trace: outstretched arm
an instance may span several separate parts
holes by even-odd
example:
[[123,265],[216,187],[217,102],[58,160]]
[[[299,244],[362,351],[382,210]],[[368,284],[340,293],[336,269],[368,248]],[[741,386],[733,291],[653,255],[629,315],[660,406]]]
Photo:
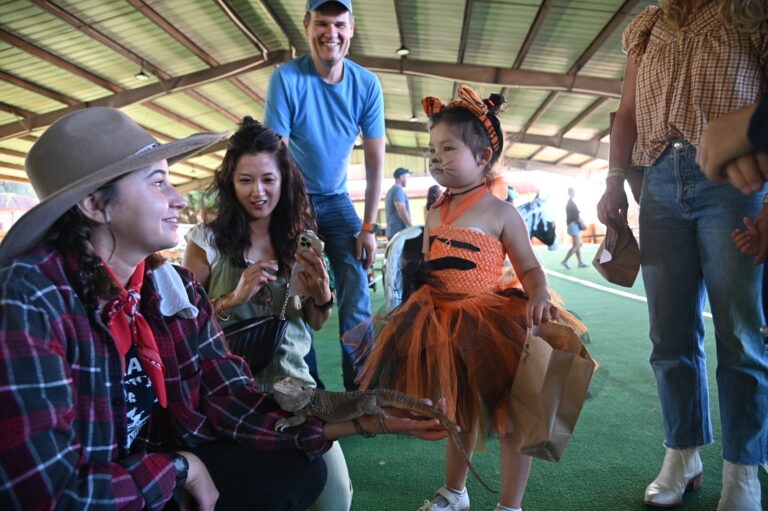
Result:
[[[390,416],[382,420],[387,431],[381,431],[376,415],[364,415],[357,420],[364,431],[370,434],[382,434],[387,433],[408,435],[427,440],[437,440],[447,437],[448,433],[440,424],[438,419],[421,417],[400,409],[385,407],[385,411]],[[326,424],[324,430],[326,438],[330,440],[359,434],[352,421],[346,421],[341,423]],[[445,414],[445,401],[441,399],[438,409]],[[425,403],[431,406],[432,402],[426,398]]]

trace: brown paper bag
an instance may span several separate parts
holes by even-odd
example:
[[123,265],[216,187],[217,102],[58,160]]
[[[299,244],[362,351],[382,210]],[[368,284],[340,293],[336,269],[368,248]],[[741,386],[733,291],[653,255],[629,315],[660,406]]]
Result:
[[571,329],[554,323],[549,323],[541,326],[537,332],[550,340],[529,333],[513,383],[511,395],[512,405],[512,423],[520,440],[519,453],[550,461],[559,461],[572,435],[586,397],[590,381],[596,365]]
[[636,240],[627,223],[616,225],[614,221],[609,221],[605,237],[598,250],[593,260],[593,265],[602,276],[612,283],[627,287],[632,287],[637,276],[640,266],[640,251]]

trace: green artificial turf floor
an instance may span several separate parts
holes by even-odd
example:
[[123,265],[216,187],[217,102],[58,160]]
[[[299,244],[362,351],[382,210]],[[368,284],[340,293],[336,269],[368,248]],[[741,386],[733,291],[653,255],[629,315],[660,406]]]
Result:
[[[524,511],[561,510],[613,511],[618,510],[651,510],[641,502],[644,488],[657,474],[664,455],[662,425],[654,377],[648,361],[650,348],[646,302],[610,292],[606,288],[645,298],[640,276],[631,290],[610,284],[591,267],[566,270],[560,264],[568,245],[555,251],[537,248],[537,254],[548,272],[549,284],[564,301],[564,306],[578,315],[589,328],[591,355],[601,364],[593,379],[590,391],[592,396],[585,404],[573,437],[561,462],[555,463],[535,459],[523,503]],[[415,511],[443,482],[443,463],[444,441],[432,442],[391,435],[381,435],[371,439],[352,437],[341,440],[354,488],[353,511]],[[708,331],[706,342],[715,444],[700,449],[705,471],[703,489],[686,496],[681,510],[715,510],[719,497],[722,467],[718,404],[714,375],[715,355],[711,319],[707,318],[705,324]],[[336,314],[316,337],[320,374],[329,390],[342,390]],[[485,480],[497,490],[500,486],[498,441],[490,440],[487,452],[476,453],[473,463]],[[468,486],[473,511],[493,510],[498,497],[486,491],[470,475]],[[760,470],[764,506],[768,501],[768,475]],[[384,302],[381,283],[372,295],[375,310]],[[589,246],[583,249],[585,262],[590,263],[597,247]],[[590,288],[585,282],[598,285]]]

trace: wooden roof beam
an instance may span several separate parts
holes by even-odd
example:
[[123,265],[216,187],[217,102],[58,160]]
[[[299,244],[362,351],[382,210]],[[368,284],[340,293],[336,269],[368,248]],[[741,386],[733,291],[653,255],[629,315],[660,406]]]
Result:
[[0,101],[0,111],[4,111],[12,114],[22,118],[30,117],[36,114],[35,113],[20,107],[13,105]]
[[[170,79],[171,75],[135,53],[124,46],[61,7],[48,0],[31,0],[37,5],[51,14],[92,38],[118,54],[140,66],[145,70],[161,79]],[[231,120],[238,122],[237,117],[232,114],[222,107],[196,91],[190,90],[184,92],[194,99]]]
[[[596,139],[590,140],[572,139],[561,137],[525,134],[521,133],[511,133],[506,136],[507,143],[523,143],[557,148],[568,151],[606,159],[608,154],[608,144]],[[420,132],[427,132],[427,124],[422,122],[413,122],[394,120],[389,119],[384,121],[386,129]],[[423,156],[424,152],[420,150],[419,155]]]
[[1,147],[0,148],[0,155],[9,156],[24,159],[26,158],[26,153],[9,149]]
[[537,135],[518,133],[513,133],[506,137],[510,142],[514,142],[551,147],[603,159],[608,159],[608,153],[609,145],[598,140],[589,140],[571,139],[560,137]]
[[228,0],[213,0],[227,16],[240,30],[259,50],[262,55],[266,55],[270,52],[264,43],[251,29],[245,22]]
[[154,98],[193,88],[241,73],[248,72],[267,67],[289,60],[290,56],[287,52],[272,53],[266,61],[260,57],[251,57],[212,68],[206,69],[166,80],[162,80],[139,88],[129,90],[93,100],[79,105],[75,105],[0,126],[0,140],[16,137],[47,126],[64,115],[84,107],[107,106],[118,108],[150,100]]
[[[45,88],[33,82],[16,77],[0,71],[0,78],[6,78],[6,75],[12,77],[14,84],[20,87],[30,91],[45,95],[62,103],[72,106],[78,106],[84,109],[86,106],[76,99],[66,95]],[[176,139],[145,126],[141,126],[156,138],[160,140],[172,141]],[[38,138],[27,135],[18,138],[34,143]],[[24,117],[34,116],[35,112],[27,112],[31,115]],[[0,148],[0,154],[8,150]],[[26,157],[26,153],[18,153],[24,158]],[[218,155],[211,155],[212,157],[219,158]],[[176,116],[176,114],[171,113],[172,116]],[[196,124],[195,130],[199,128]],[[165,111],[164,114],[169,111]]]
[[[36,46],[0,29],[0,39],[3,35],[7,35],[9,40],[14,40],[21,41],[21,47],[39,58],[43,58],[56,65],[61,65],[67,70],[89,79],[98,85],[103,86],[120,94],[125,94],[145,88],[127,90],[118,85],[105,80]],[[144,106],[159,113],[198,131],[209,131],[209,129],[182,118],[176,114],[165,108],[150,102],[151,98],[145,98],[136,102],[145,102]],[[20,110],[17,115],[24,118],[18,122],[25,124],[31,119],[36,119],[38,116],[33,112],[24,110]],[[84,106],[95,106],[104,98],[100,98],[86,104],[80,103],[74,104],[70,104],[70,109],[78,109]],[[102,105],[103,106],[117,106],[112,104]],[[162,83],[173,80],[172,79],[159,82]]]
[[373,71],[431,77],[454,81],[482,83],[498,87],[527,88],[588,94],[618,98],[620,94],[620,80],[583,76],[571,76],[564,74],[509,69],[496,67],[417,60],[406,59],[401,63],[400,59],[358,56],[350,56],[351,60]]
[[[131,5],[138,10],[154,23],[164,30],[173,38],[211,67],[219,67],[220,63],[161,15],[143,0],[127,0]],[[254,92],[240,80],[233,77],[228,77],[229,81],[246,94],[253,99],[264,105],[264,99]],[[259,47],[262,58],[266,58],[268,55],[267,47],[262,44]],[[230,113],[228,117],[238,119],[234,122],[240,122],[239,118]]]
[[544,101],[531,116],[521,129],[521,133],[526,133],[528,130],[552,104],[557,98],[559,94],[556,92],[551,92]]
[[90,72],[23,39],[0,28],[0,39],[25,51],[45,61],[83,78],[103,88],[115,93],[121,92],[124,89],[102,77]]
[[0,80],[5,81],[24,89],[49,98],[55,101],[71,106],[79,103],[79,101],[75,99],[22,78],[0,70]]
[[259,4],[273,23],[279,27],[289,44],[292,48],[292,54],[295,54],[298,47],[292,39],[291,40],[290,34],[285,24],[281,21],[279,17],[270,4],[269,0],[258,0]]
[[[578,73],[613,33],[639,2],[639,0],[626,0],[622,6],[611,18],[586,49],[577,59],[567,72],[565,76],[571,76],[575,80]],[[535,27],[534,38],[538,31],[541,21],[549,8],[553,2],[547,0],[541,5],[528,36],[530,36]],[[524,58],[533,42],[527,36],[525,43],[529,43],[529,47],[525,48],[525,52],[521,51]],[[521,65],[522,61],[519,53],[513,68],[515,69]],[[533,116],[526,125],[525,132],[536,120]],[[543,104],[548,106],[554,98],[550,95]],[[507,89],[502,89],[502,94],[506,95]],[[539,115],[543,112],[536,111]],[[561,133],[568,130],[561,130]]]
[[627,16],[628,16],[641,0],[626,0],[607,23],[601,31],[590,44],[569,70],[567,74],[577,74],[621,24]]
[[554,0],[545,0],[540,6],[523,43],[512,66],[512,69],[520,69],[542,26],[544,20],[550,9],[554,3]]
[[474,0],[466,0],[465,5],[462,28],[457,61],[458,64],[463,64],[464,62],[466,47],[468,40],[471,21],[471,14],[474,4]]
[[591,105],[584,110],[571,121],[563,127],[558,131],[557,136],[562,136],[575,127],[591,115],[605,103],[609,99],[606,97],[602,97],[596,99]]

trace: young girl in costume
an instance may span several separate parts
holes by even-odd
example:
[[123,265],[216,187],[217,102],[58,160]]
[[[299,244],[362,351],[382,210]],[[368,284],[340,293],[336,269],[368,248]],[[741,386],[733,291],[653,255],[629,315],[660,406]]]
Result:
[[[417,397],[445,397],[448,415],[462,426],[462,441],[471,457],[479,432],[497,432],[500,436],[502,489],[497,510],[519,510],[531,465],[531,458],[520,454],[517,440],[509,422],[511,386],[528,329],[557,319],[561,312],[550,300],[546,277],[530,245],[527,228],[516,208],[492,195],[488,186],[493,178],[493,167],[502,153],[503,137],[497,115],[504,98],[496,94],[484,101],[469,87],[461,86],[458,99],[445,106],[434,96],[421,100],[430,119],[430,173],[447,190],[427,214],[423,250],[430,278],[402,305],[390,315],[362,372],[363,386],[395,388]],[[468,469],[459,451],[449,441],[446,446],[446,484],[419,511],[449,510],[456,511],[469,509],[469,498],[465,486]],[[509,257],[523,290],[501,286],[505,255]]]

